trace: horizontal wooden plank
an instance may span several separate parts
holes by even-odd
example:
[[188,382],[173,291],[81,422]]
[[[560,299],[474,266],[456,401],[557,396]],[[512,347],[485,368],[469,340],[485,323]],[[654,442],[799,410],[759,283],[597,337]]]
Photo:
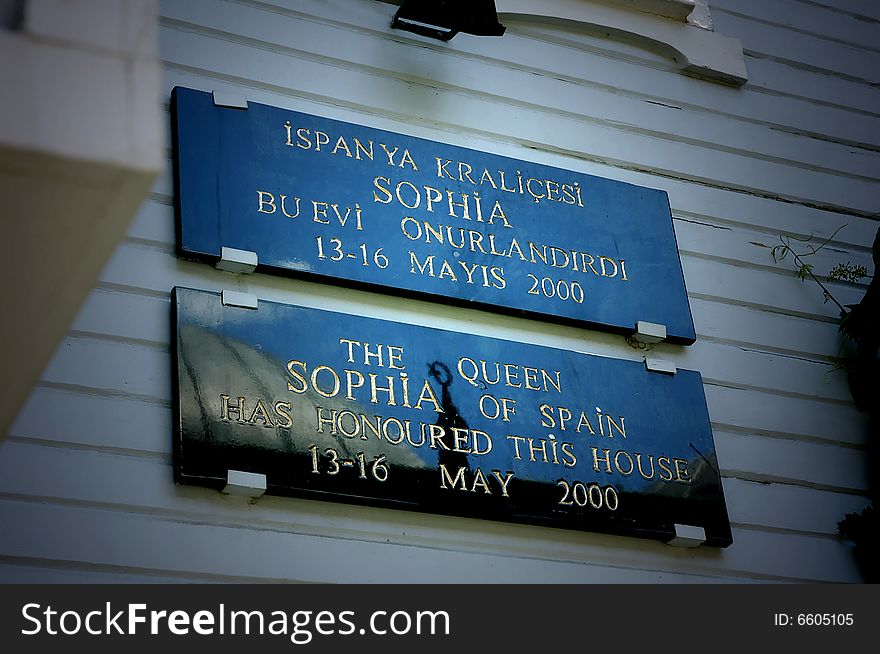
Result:
[[[466,62],[450,51],[432,51],[395,40],[379,40],[373,35],[262,11],[236,4],[217,4],[207,0],[195,0],[170,6],[167,15],[190,26],[210,29],[210,36],[253,39],[253,48],[278,50],[279,54],[285,54],[294,35],[297,50],[309,53],[312,58],[321,56],[405,79],[428,80],[435,88],[500,99],[507,104],[535,105],[535,98],[553,98],[553,112],[586,117],[603,124],[646,134],[745,153],[756,158],[783,160],[789,165],[876,178],[880,175],[880,153],[868,150],[858,153],[850,146],[800,136],[709,112],[649,102],[620,93],[618,89],[600,89],[593,85],[561,79],[558,70],[529,72],[527,85],[523,83],[524,72],[502,62],[505,54],[497,53],[499,59],[469,58]],[[175,22],[168,29],[180,29]]]
[[826,40],[838,41],[873,50],[877,50],[877,35],[880,28],[876,23],[859,19],[853,15],[831,10],[816,3],[806,3],[795,0],[713,0],[711,10],[713,17],[722,12],[772,23],[781,27],[805,32]]
[[[169,404],[171,400],[171,379],[168,349],[82,338],[68,338],[59,348],[43,375],[44,383],[59,387],[82,388],[88,392],[139,399],[146,404],[153,402]],[[758,390],[745,390],[709,382],[705,387],[711,420],[716,427],[730,426],[738,430],[857,444],[864,444],[866,428],[865,421],[852,405],[785,396]],[[766,365],[767,358],[763,354],[749,361]]]
[[699,342],[693,346],[677,350],[665,345],[656,349],[657,355],[675,362],[678,367],[700,371],[706,384],[774,391],[812,398],[834,400],[840,402],[850,402],[852,398],[844,375],[834,375],[832,364],[809,361],[802,358],[776,355],[739,346],[720,346],[707,342]]
[[[851,126],[863,136],[853,135],[854,143],[867,143],[872,137],[867,136],[867,131],[875,130],[870,125],[876,120],[878,99],[880,92],[876,86],[818,71],[799,68],[789,63],[747,55],[746,60],[750,76],[748,88],[757,93],[762,92],[794,108],[799,101],[817,108],[823,107],[842,113],[840,120],[851,121]],[[876,144],[871,143],[869,147],[876,148]]]
[[725,432],[720,429],[714,429],[714,437],[719,463],[724,475],[760,482],[800,485],[863,494],[868,490],[867,456],[865,450],[828,444],[808,443],[782,438],[767,438],[751,434]]
[[[229,501],[215,491],[194,487],[175,487],[171,481],[170,464],[158,460],[18,442],[3,445],[0,461],[0,495],[34,500],[73,502],[82,505],[110,506],[135,512],[161,514],[187,520],[254,528],[289,528],[294,523],[316,529],[320,526],[316,513],[303,520],[298,504],[283,498],[274,498],[268,502],[260,501],[249,507],[240,502]],[[779,484],[767,484],[728,478],[723,483],[731,521],[737,524],[786,529],[808,533],[838,534],[836,524],[846,513],[859,511],[869,502],[865,497]],[[304,505],[309,509],[318,509],[317,502]],[[336,505],[326,503],[327,510],[331,513]]]
[[744,51],[795,63],[875,84],[880,80],[880,52],[857,48],[819,38],[810,34],[788,30],[730,13],[721,11],[713,13],[713,21],[717,30],[727,35],[735,35],[742,40]]
[[0,499],[0,515],[8,535],[0,543],[0,556],[102,564],[198,574],[221,573],[234,576],[283,581],[334,581],[350,583],[468,583],[477,578],[486,583],[583,583],[633,580],[682,581],[703,576],[729,577],[738,576],[794,580],[859,582],[860,576],[844,542],[824,536],[782,534],[736,528],[732,547],[719,551],[709,548],[674,551],[660,543],[638,541],[621,548],[623,538],[453,518],[350,507],[352,516],[371,514],[372,523],[364,526],[373,532],[347,538],[331,527],[331,535],[307,533],[295,524],[290,531],[220,526],[121,511],[30,502]]
[[866,497],[780,484],[763,484],[736,479],[724,479],[723,484],[730,518],[733,523],[765,526],[770,528],[838,535],[837,523],[849,513],[861,512],[870,502]]
[[169,196],[169,203],[161,202],[155,198],[146,200],[142,204],[129,227],[126,238],[142,241],[146,243],[161,244],[166,246],[170,249],[174,248],[176,242],[174,209]]
[[880,22],[880,9],[875,0],[809,0],[810,3],[824,6],[834,10],[846,12],[856,16],[869,19],[875,22]]
[[[334,1],[302,0],[295,12],[281,0],[269,0],[258,7],[301,21],[316,21],[407,43],[421,50],[431,51],[437,56],[460,56],[456,68],[466,68],[472,59],[492,61],[524,71],[562,76],[580,85],[599,85],[610,91],[681,107],[701,107],[722,115],[783,126],[789,131],[819,134],[851,143],[880,143],[868,117],[840,108],[821,106],[807,100],[771,95],[751,88],[731,88],[684,76],[668,58],[627,42],[586,32],[576,32],[522,21],[509,24],[504,39],[469,39],[438,47],[403,32],[389,31],[390,13],[382,3],[345,0],[344,6]],[[836,97],[858,97],[857,109],[876,113],[880,91],[864,85],[849,84],[849,96],[839,93]],[[815,76],[813,83],[800,91],[809,97],[827,76]],[[753,68],[764,61],[752,59],[748,62],[751,77]]]
[[234,580],[213,576],[171,575],[160,572],[134,570],[121,567],[113,570],[111,566],[97,565],[85,565],[78,563],[72,565],[38,562],[29,557],[15,558],[0,557],[0,583],[7,584],[152,584],[187,583],[205,583],[221,581],[233,582],[250,580]]
[[[774,263],[769,253],[774,244],[779,243],[778,238],[750,230],[726,228],[676,219],[675,224],[678,243],[682,252],[715,259],[739,266],[762,268],[791,277],[795,274],[790,255],[786,261]],[[147,202],[136,217],[129,232],[129,240],[151,242],[163,246],[170,252],[174,246],[173,210],[169,206],[154,202]],[[872,271],[873,265],[866,251],[845,248],[833,243],[817,255],[809,259],[815,266],[816,275],[825,275],[832,266],[845,262],[864,265]],[[797,338],[812,326],[802,320],[781,316],[776,322],[784,327],[774,331],[782,336],[781,342],[774,343],[773,347],[797,352]],[[804,350],[817,353],[826,358],[837,354],[839,348],[836,336],[836,328],[823,324],[816,327],[821,335],[818,348]],[[721,328],[741,327],[748,330],[754,320],[760,320],[763,316],[753,314],[747,319],[731,323],[725,320],[720,323]],[[730,338],[716,334],[717,328],[697,332],[702,335]],[[795,292],[818,290],[810,282]],[[842,285],[849,293],[861,292],[847,285]],[[745,339],[745,343],[759,344],[764,341]],[[695,320],[700,321],[700,311],[694,310]],[[839,285],[829,284],[835,291]],[[698,307],[702,300],[693,300]],[[729,318],[731,314],[727,312],[724,316]]]
[[[73,327],[89,334],[148,341],[161,349],[145,348],[136,342],[128,354],[126,344],[79,338],[68,339],[47,368],[43,379],[59,384],[76,384],[168,399],[164,394],[167,386],[155,383],[156,372],[168,369],[170,305],[161,299],[116,293],[92,294],[81,310]],[[698,342],[685,348],[663,344],[656,347],[657,354],[674,362],[678,367],[702,371],[705,382],[743,388],[752,388],[846,402],[851,399],[844,375],[834,375],[831,364],[798,357],[776,355],[747,348],[710,342]],[[630,350],[619,337],[606,335],[602,340],[594,339],[590,349],[593,354],[639,359],[642,354]],[[497,325],[502,320],[508,320],[512,329],[525,322],[517,319],[497,319],[486,315],[483,328],[498,336]],[[559,341],[545,335],[545,345],[581,350],[584,346],[575,340]],[[118,378],[112,383],[105,377],[95,377],[92,371],[113,372]],[[456,329],[454,325],[434,320],[434,326]],[[577,339],[583,331],[570,327],[569,332]],[[516,341],[529,336],[524,332],[509,339]],[[145,379],[145,386],[135,386],[136,379]],[[91,359],[100,362],[99,366],[86,364]],[[214,277],[224,276],[209,269]],[[132,375],[132,369],[144,374]]]
[[87,297],[71,327],[74,334],[93,334],[133,341],[139,341],[169,349],[171,334],[170,316],[171,312],[169,297],[160,297],[140,295],[132,293],[96,289]]
[[[790,243],[795,253],[805,255],[803,261],[813,266],[813,274],[825,278],[830,270],[839,264],[846,263],[863,266],[872,274],[874,267],[870,253],[863,249],[845,248],[832,242],[811,256],[809,247],[818,248],[824,240],[814,238],[808,245],[784,234],[769,234],[742,227],[724,227],[681,219],[673,221],[679,250],[683,253],[715,259],[734,265],[751,268],[761,268],[778,273],[795,273],[798,267],[790,252],[782,261],[774,261],[772,253],[774,247],[781,246],[783,236]],[[840,231],[845,231],[849,226],[842,222]],[[866,287],[869,280],[865,278],[861,284]]]
[[698,338],[705,340],[715,340],[760,350],[816,359],[827,360],[829,356],[836,356],[841,350],[841,338],[835,324],[701,299],[691,297],[690,303]]
[[[367,97],[376,111],[392,115],[417,114],[425,121],[448,125],[453,117],[456,128],[511,139],[527,146],[561,152],[619,165],[741,190],[792,201],[868,215],[876,213],[873,184],[866,180],[798,167],[646,134],[637,134],[624,127],[613,127],[583,119],[580,114],[551,112],[541,106],[515,105],[492,98],[451,91],[438,102],[438,88],[430,83],[393,78],[376,71],[358,71],[331,61],[310,61],[287,53],[276,54],[238,43],[166,28],[163,32],[163,56],[168,64],[214,72],[222,51],[228,58],[222,74],[253,80],[279,88],[297,88],[299,93],[320,97],[330,93],[337,101],[359,107]],[[589,143],[588,152],[579,144]]]
[[[761,270],[726,265],[713,261],[684,255],[681,259],[687,288],[689,295],[707,299],[720,298],[736,304],[811,318],[818,318],[836,322],[839,316],[839,309],[831,302],[825,302],[821,289],[813,284],[805,284],[792,272],[787,275],[769,274]],[[859,303],[864,293],[862,289],[839,284],[834,290],[835,297],[843,305]]]
[[[331,581],[349,583],[467,583],[475,578],[511,581],[551,583],[630,582],[684,582],[715,581],[712,577],[664,571],[608,568],[594,562],[552,561],[492,555],[479,546],[463,552],[418,543],[415,547],[399,534],[383,543],[375,538],[386,525],[377,524],[365,538],[305,534],[279,530],[255,529],[171,521],[155,517],[89,509],[39,505],[35,515],[13,513],[29,506],[24,503],[0,500],[0,516],[18,528],[16,538],[0,548],[0,553],[12,552],[17,556],[91,564],[105,561],[111,565],[161,570],[194,575],[229,575],[257,580],[298,581]],[[39,539],[47,518],[57,520],[59,528],[77,519],[82,526],[66,547],[39,543],[28,549],[28,539]],[[115,532],[111,547],[102,539]],[[282,553],[296,551],[295,558]]]
[[[641,171],[630,170],[561,153],[531,149],[525,157],[522,144],[508,142],[505,138],[463,133],[461,129],[435,125],[428,127],[405,116],[388,117],[381,112],[370,113],[364,107],[344,108],[324,102],[317,98],[293,98],[277,89],[268,91],[257,82],[249,86],[183,71],[166,70],[166,78],[168,91],[176,84],[209,90],[214,89],[244,93],[255,101],[378,128],[446,142],[489,152],[664,190],[669,193],[671,206],[676,215],[696,220],[706,217],[714,223],[760,227],[768,233],[780,232],[806,237],[812,234],[819,238],[828,238],[844,223],[848,227],[838,232],[834,242],[869,249],[877,230],[877,221],[788,202],[781,202],[747,193],[710,187],[699,183],[673,179]],[[152,191],[170,205],[173,191],[169,168],[156,182]]]
[[[620,87],[622,92],[679,107],[699,107],[730,118],[766,124],[793,133],[808,134],[844,143],[861,144],[876,148],[877,136],[871,133],[871,114],[875,114],[880,91],[868,85],[801,69],[752,56],[745,57],[750,80],[744,87],[732,88],[682,76],[680,72],[656,66],[640,58],[622,55],[614,41],[583,35],[564,33],[549,27],[530,26],[519,31],[523,36],[539,42],[525,49],[530,53],[535,51],[545,69],[562,71],[571,76],[581,75],[586,83],[600,84],[610,89]],[[769,77],[775,81],[770,84],[765,68],[790,70],[812,80],[809,86],[794,86],[784,76]],[[552,44],[562,48],[556,53],[546,44]],[[531,64],[531,57],[522,64]]]
[[170,461],[174,426],[171,408],[167,403],[146,402],[128,398],[96,394],[68,389],[37,387],[31,394],[8,432],[9,437],[101,450],[137,453]]
[[[690,301],[698,336],[760,349],[823,359],[839,355],[840,340],[834,324],[711,301],[692,297]],[[681,220],[676,220],[675,225],[680,247],[694,253],[702,252],[721,260],[771,264],[779,273],[786,269],[786,262],[774,265],[768,253],[774,237],[747,230],[736,230]],[[153,201],[145,203],[133,222],[128,235],[129,240],[153,243],[170,251],[174,248],[173,210],[170,206]],[[128,311],[121,311],[114,317],[117,327],[107,333],[136,338],[156,339],[157,334],[167,332],[167,326],[153,314],[142,316],[149,322],[143,323]],[[830,249],[818,257],[816,272],[823,275],[832,266],[842,262],[862,263],[872,269],[866,252],[831,243]],[[94,330],[93,326],[77,323],[74,328],[85,331]]]
[[[712,300],[716,299],[771,311],[836,322],[838,313],[833,304],[823,302],[822,291],[812,284],[806,284],[797,279],[794,273],[769,275],[765,272],[684,255],[681,260],[689,296]],[[220,290],[231,283],[226,275],[202,264],[179,260],[170,253],[134,244],[122,244],[115,251],[100,277],[101,283],[118,285],[167,294],[175,285],[204,287],[208,290]],[[259,285],[261,297],[285,301],[284,294],[292,289],[308,288],[285,278],[259,274],[241,282]],[[837,298],[843,304],[857,303],[864,293],[861,289],[842,285],[834,291]]]
[[799,398],[776,396],[769,402],[766,395],[754,391],[707,385],[705,389],[710,416],[715,430],[732,431],[743,433],[762,434],[809,439],[819,442],[840,443],[862,446],[867,442],[867,423],[864,417],[851,406],[816,402]]
[[[832,374],[833,368],[829,363],[810,361],[803,357],[780,356],[744,347],[699,341],[690,347],[659,346],[656,353],[675,362],[678,367],[699,370],[707,383],[772,390],[813,397],[841,401],[851,401],[851,396],[844,375]],[[171,308],[167,300],[155,297],[105,291],[96,291],[88,297],[72,327],[78,333],[145,342],[157,345],[167,351],[170,347],[169,317]],[[612,337],[607,345],[594,347],[594,353],[619,356],[621,351],[631,357],[634,353],[626,351],[620,340]],[[582,348],[581,344],[574,342],[566,345]],[[74,341],[71,346],[79,347],[82,342]],[[55,378],[57,383],[74,383],[69,380],[62,382]],[[486,324],[491,324],[493,320],[487,317]]]
[[67,338],[60,346],[44,371],[42,379],[53,384],[68,386],[80,386],[126,396],[143,397],[167,402],[171,401],[171,375],[170,356],[167,351],[160,351],[155,348],[128,343],[104,342],[89,339]]
[[[690,303],[699,339],[719,342],[751,349],[821,361],[827,361],[841,352],[841,343],[837,326],[833,324],[691,297]],[[124,339],[141,340],[161,345],[168,344],[169,326],[166,319],[169,311],[167,296],[141,295],[132,291],[116,291],[98,288],[87,297],[71,329],[78,333],[91,333]],[[409,301],[405,305],[414,310],[421,308],[422,304]],[[823,383],[829,382],[844,383],[840,379],[822,379]],[[351,293],[342,291],[345,297],[354,297]],[[154,309],[149,310],[144,307],[153,303]],[[577,337],[572,337],[572,344],[577,344]],[[832,377],[843,373],[827,373]]]

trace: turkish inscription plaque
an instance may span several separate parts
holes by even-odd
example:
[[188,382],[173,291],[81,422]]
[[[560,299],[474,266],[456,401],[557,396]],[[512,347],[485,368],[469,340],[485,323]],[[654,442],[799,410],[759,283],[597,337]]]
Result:
[[265,301],[255,310],[223,305],[219,294],[176,287],[174,294],[177,400],[174,469],[177,482],[223,488],[229,469],[266,474],[270,493],[669,540],[677,523],[705,528],[707,544],[724,547],[732,542],[701,378],[698,372],[679,370],[674,376],[646,371],[644,364]]
[[256,252],[262,269],[351,285],[386,290],[463,305],[581,325],[621,333],[633,333],[637,320],[664,324],[670,342],[691,344],[695,336],[666,192],[422,139],[254,103],[243,109],[214,106],[210,93],[177,87],[172,93],[175,172],[180,256],[217,261],[223,247]]

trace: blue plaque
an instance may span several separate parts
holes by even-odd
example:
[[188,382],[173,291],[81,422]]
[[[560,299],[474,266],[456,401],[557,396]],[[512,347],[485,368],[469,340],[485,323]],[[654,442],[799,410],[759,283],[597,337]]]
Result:
[[224,305],[216,293],[177,288],[174,293],[176,385],[174,469],[177,482],[224,488],[229,470],[265,474],[270,493],[667,540],[676,535],[675,524],[703,528],[707,545],[725,547],[732,540],[701,378],[698,372],[680,370],[673,375],[647,371],[644,364],[260,300],[257,310]]
[[261,269],[503,312],[631,334],[639,321],[665,325],[669,342],[692,344],[695,336],[666,192],[423,139],[254,103],[243,109],[215,106],[210,93],[177,87],[172,94],[175,170],[180,256],[217,262],[224,247],[255,252]]

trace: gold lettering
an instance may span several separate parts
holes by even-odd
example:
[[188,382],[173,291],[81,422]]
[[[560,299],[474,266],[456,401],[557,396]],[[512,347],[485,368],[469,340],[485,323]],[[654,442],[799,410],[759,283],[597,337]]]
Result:
[[[287,385],[288,390],[298,394],[304,394],[308,389],[308,384],[306,378],[303,376],[306,372],[306,365],[304,362],[293,360],[287,362],[287,369],[291,376],[298,382],[299,386],[294,386],[289,379]],[[302,375],[293,369],[294,367],[298,367],[302,368]]]
[[673,462],[675,470],[675,480],[682,483],[689,484],[692,482],[687,467],[687,460],[683,459],[675,458]]
[[373,181],[374,187],[383,193],[384,199],[380,198],[374,190],[373,195],[374,202],[379,202],[384,204],[388,204],[393,200],[393,196],[390,190],[380,184],[380,181],[387,185],[391,184],[390,178],[378,176]]
[[353,156],[343,136],[340,136],[337,141],[331,153],[335,155],[337,151],[341,149],[345,152],[346,156],[350,158]]
[[355,137],[353,140],[355,145],[355,158],[360,161],[361,157],[361,151],[368,159],[373,160],[373,141],[368,141],[369,149],[365,148],[361,142]]
[[279,401],[274,404],[274,410],[278,423],[278,427],[283,428],[290,428],[293,424],[293,419],[291,414],[292,408],[290,402]]
[[508,490],[508,486],[511,480],[514,476],[514,472],[508,470],[505,475],[502,477],[501,471],[496,469],[492,471],[493,475],[497,478],[501,486],[502,494],[503,497],[509,497]]
[[426,401],[432,403],[436,413],[445,413],[445,412],[437,398],[429,382],[425,379],[423,387],[415,407],[416,409],[421,410],[423,401]]
[[[340,387],[340,379],[334,369],[326,365],[322,365],[314,368],[311,374],[311,385],[314,391],[323,397],[330,398],[334,397],[339,393]],[[318,373],[325,371],[329,372],[333,382],[332,391],[325,391],[320,388],[317,382]]]
[[315,148],[316,152],[321,151],[322,145],[329,144],[330,140],[329,135],[324,132],[315,130]]
[[565,467],[571,468],[577,465],[577,458],[575,454],[572,450],[573,444],[569,442],[562,442],[561,445],[561,449],[563,453],[564,457],[562,462]]
[[459,281],[454,271],[448,262],[444,258],[438,278],[449,277],[451,281],[455,282]]
[[232,403],[230,401],[231,397],[221,393],[221,419],[225,421],[231,421],[230,414],[233,413],[237,416],[237,422],[244,422],[246,421],[243,415],[246,397],[237,397],[238,403]]
[[283,194],[280,194],[280,204],[282,212],[287,218],[297,218],[300,213],[300,198],[298,197],[294,198],[296,210],[294,214],[288,213],[286,209],[286,202],[287,196]]
[[406,150],[405,148],[399,167],[403,168],[405,164],[409,164],[414,171],[418,171],[419,170],[410,153],[407,148]]
[[454,478],[451,475],[444,464],[440,464],[439,467],[441,475],[441,488],[447,489],[447,480],[449,483],[450,487],[454,489],[460,482],[461,490],[467,491],[464,472],[466,471],[466,466],[459,467]]
[[262,422],[264,427],[274,427],[275,425],[268,412],[262,400],[258,398],[253,411],[248,421],[250,423],[255,425],[258,420]]
[[370,383],[371,395],[370,401],[375,404],[379,403],[377,396],[378,392],[384,392],[388,394],[388,399],[385,404],[392,406],[396,406],[394,388],[394,379],[391,375],[386,377],[388,383],[388,387],[382,387],[377,385],[377,375],[373,373],[369,373],[368,375]]
[[383,143],[380,143],[380,146],[384,151],[388,159],[388,165],[394,166],[394,155],[398,152],[399,148],[394,146],[393,150],[389,150],[387,146]]
[[612,428],[618,431],[619,434],[624,438],[626,438],[625,421],[624,416],[619,416],[620,425],[616,424],[610,415],[606,414],[606,418],[608,426],[608,436],[613,438]]
[[523,437],[512,435],[507,435],[506,437],[508,441],[512,440],[514,444],[515,451],[515,455],[514,455],[517,460],[521,460],[522,458],[519,447],[520,442],[525,442],[525,437]]
[[439,157],[435,157],[437,165],[437,176],[441,178],[447,177],[446,178],[454,180],[456,178],[448,171],[447,167],[453,162],[448,159],[444,161]]
[[532,383],[537,381],[538,369],[530,367],[523,367],[523,369],[525,380],[525,388],[531,390],[541,390],[540,386],[534,386]]
[[541,403],[538,407],[542,417],[541,420],[541,426],[547,428],[555,428],[556,424],[551,405]]
[[310,130],[305,128],[299,128],[296,132],[298,139],[297,147],[307,150],[311,148],[310,134]]
[[[258,212],[268,214],[272,214],[276,211],[276,207],[273,194],[261,190],[257,190],[258,196]],[[263,206],[271,207],[271,211],[265,210]],[[264,196],[269,199],[265,201]]]
[[[325,218],[327,218],[327,212],[328,202],[319,202],[314,200],[312,201],[313,207],[313,221],[317,223],[324,224],[330,224],[330,220]],[[319,215],[326,219],[323,220],[319,219]],[[319,207],[324,207],[320,210]]]
[[419,273],[423,275],[427,273],[429,276],[434,277],[434,267],[433,263],[435,255],[428,255],[424,262],[424,263],[419,262],[417,255],[413,251],[409,251],[411,267],[410,271],[412,274],[416,274],[416,268],[418,268]]
[[[616,468],[621,475],[626,476],[632,474],[634,467],[634,463],[631,456],[625,450],[620,450],[615,453],[614,462]],[[620,463],[621,454],[625,458],[628,464],[628,468],[624,470]]]
[[442,426],[433,424],[429,425],[428,424],[430,441],[429,447],[433,449],[438,449],[438,445],[439,443],[439,448],[448,451],[450,448],[443,441],[446,432]]
[[364,385],[365,379],[363,375],[359,371],[353,370],[344,370],[346,381],[346,397],[349,401],[355,399],[352,392],[355,388],[359,388]]
[[472,485],[470,491],[475,493],[478,486],[482,488],[485,494],[491,494],[491,492],[487,481],[481,469],[482,468],[477,467]]
[[598,454],[598,450],[595,446],[591,446],[594,462],[594,472],[600,472],[599,462],[603,461],[605,465],[605,472],[608,474],[612,474],[610,458],[610,449],[603,449],[605,456],[601,458]]
[[[657,461],[658,466],[661,470],[659,478],[663,481],[669,482],[673,480],[673,473],[669,466],[671,462],[669,457],[659,457]],[[668,476],[668,477],[663,474],[665,472]]]
[[389,354],[389,368],[394,369],[401,370],[405,369],[405,365],[400,366],[395,364],[402,363],[402,356],[405,349],[401,346],[387,346]]
[[538,452],[541,453],[543,462],[549,462],[546,451],[546,441],[543,439],[539,439],[540,445],[536,447],[534,444],[534,439],[532,437],[527,438],[529,450],[529,460],[533,462],[537,460],[534,455]]

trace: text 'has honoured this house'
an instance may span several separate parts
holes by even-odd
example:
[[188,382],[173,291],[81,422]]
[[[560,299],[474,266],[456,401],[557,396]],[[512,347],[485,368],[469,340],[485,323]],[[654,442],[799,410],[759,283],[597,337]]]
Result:
[[23,62],[6,80],[12,101],[0,125],[0,174],[11,298],[1,340],[8,387],[0,404],[0,582],[666,583],[876,582],[866,533],[875,529],[879,290],[874,282],[880,205],[880,6],[868,0],[576,0],[457,2],[406,0],[134,0],[120,2],[0,1],[0,59]]

